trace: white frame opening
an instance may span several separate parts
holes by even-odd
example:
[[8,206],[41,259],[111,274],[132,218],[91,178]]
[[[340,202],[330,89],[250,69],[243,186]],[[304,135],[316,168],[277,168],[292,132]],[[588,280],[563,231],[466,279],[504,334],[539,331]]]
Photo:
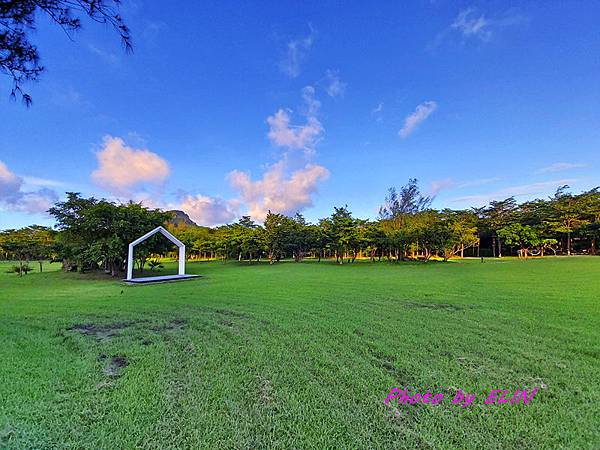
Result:
[[[154,235],[160,233],[178,247],[179,254],[178,263],[178,276],[185,276],[185,264],[186,262],[185,245],[163,227],[160,226],[147,233],[129,244],[128,250],[127,269],[127,276],[126,281],[130,281],[134,280],[133,275],[134,261],[133,257],[134,253],[134,247]],[[164,277],[146,277],[149,278],[167,278],[163,276]]]

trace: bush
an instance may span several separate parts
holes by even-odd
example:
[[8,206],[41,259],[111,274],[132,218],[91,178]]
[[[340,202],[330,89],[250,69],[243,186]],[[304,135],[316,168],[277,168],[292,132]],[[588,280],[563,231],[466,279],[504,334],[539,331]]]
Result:
[[156,268],[158,270],[164,268],[164,267],[161,262],[157,259],[153,259],[155,260],[150,260],[148,263],[149,266],[151,271],[154,271]]
[[33,268],[26,263],[27,264],[19,265],[14,265],[7,270],[6,273],[15,273],[20,275],[29,273],[29,272],[33,270]]

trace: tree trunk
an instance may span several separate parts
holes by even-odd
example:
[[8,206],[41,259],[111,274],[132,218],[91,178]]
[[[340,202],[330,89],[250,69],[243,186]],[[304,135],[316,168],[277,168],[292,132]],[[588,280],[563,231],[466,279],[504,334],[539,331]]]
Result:
[[43,265],[42,261],[38,261],[40,270],[40,273],[43,272],[42,263]]
[[591,247],[590,254],[592,255],[596,255],[596,238],[594,237],[591,242]]
[[492,243],[493,257],[496,257],[496,238],[494,237],[492,237]]
[[571,233],[569,230],[567,233],[567,255],[570,256],[571,256]]

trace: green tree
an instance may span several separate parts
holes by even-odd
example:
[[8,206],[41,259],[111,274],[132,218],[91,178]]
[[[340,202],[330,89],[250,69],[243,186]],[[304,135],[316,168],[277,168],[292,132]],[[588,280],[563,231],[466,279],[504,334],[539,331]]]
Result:
[[542,244],[542,240],[534,228],[528,225],[523,225],[517,222],[514,222],[498,230],[498,234],[504,241],[508,245],[519,246],[519,256],[527,259],[530,252],[530,247],[536,247]]
[[344,255],[352,252],[352,262],[356,257],[359,239],[359,235],[356,224],[357,224],[347,206],[342,207],[334,207],[334,212],[330,218],[330,231],[331,241],[336,258],[336,262],[343,264]]
[[600,238],[600,188],[597,187],[582,194],[581,201],[582,211],[586,219],[586,223],[582,226],[582,235],[589,239],[590,245],[590,254],[595,255],[597,248],[597,243]]
[[497,234],[498,230],[507,226],[514,219],[514,215],[517,209],[517,204],[513,196],[501,201],[492,201],[489,206],[485,211],[486,218],[489,225],[494,234],[493,237],[492,248],[494,256],[496,256],[496,242],[497,244],[497,256],[502,258],[502,237]]
[[287,234],[286,223],[288,218],[284,215],[268,211],[264,224],[265,234],[265,238],[269,263],[272,264],[284,257],[288,239]]
[[173,214],[155,209],[148,209],[139,204],[131,202],[123,205],[93,198],[84,199],[77,193],[67,193],[67,200],[56,204],[49,212],[56,220],[61,236],[60,242],[57,247],[63,256],[63,268],[71,266],[70,258],[74,259],[82,272],[85,268],[96,268],[101,262],[113,277],[125,269],[125,262],[128,250],[128,244],[142,235],[156,227],[164,224]]
[[582,196],[576,196],[568,192],[569,186],[565,185],[557,189],[557,190],[549,205],[550,213],[547,222],[551,229],[566,236],[566,250],[569,257],[572,253],[572,234],[581,227],[589,223],[589,221],[583,212],[585,208],[585,198]]

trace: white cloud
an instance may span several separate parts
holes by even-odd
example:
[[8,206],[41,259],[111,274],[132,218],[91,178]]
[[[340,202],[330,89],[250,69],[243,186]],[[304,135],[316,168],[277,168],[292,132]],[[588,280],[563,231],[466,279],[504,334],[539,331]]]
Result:
[[47,211],[59,198],[54,191],[47,189],[40,189],[36,191],[24,191],[24,180],[10,171],[4,163],[0,160],[0,207],[7,210],[31,213],[42,213]]
[[129,193],[130,189],[142,183],[147,183],[155,185],[160,184],[169,176],[170,171],[169,164],[157,154],[145,149],[137,149],[127,146],[121,138],[109,136],[105,136],[102,149],[96,155],[99,165],[97,169],[92,173],[92,178],[97,184],[110,192],[117,194],[124,194]]
[[239,191],[241,198],[245,203],[252,218],[258,221],[263,221],[269,211],[276,213],[292,214],[312,205],[312,195],[317,192],[318,182],[326,180],[329,176],[329,171],[321,165],[306,164],[303,168],[289,172],[283,160],[272,165],[264,174],[261,180],[252,181],[249,174],[237,170],[230,173],[229,178],[232,186]]
[[585,164],[577,163],[557,162],[547,166],[539,169],[535,172],[539,174],[547,173],[551,173],[569,170],[579,168],[585,167]]
[[474,187],[479,186],[496,183],[497,182],[501,180],[501,178],[497,177],[491,177],[489,178],[483,178],[471,180],[460,183],[457,187],[460,188]]
[[322,131],[322,127],[319,121],[314,117],[309,117],[305,125],[300,126],[290,125],[290,117],[287,111],[280,109],[273,115],[267,118],[267,121],[270,126],[268,137],[274,145],[282,147],[287,147],[291,149],[311,149],[315,144]]
[[503,28],[525,23],[529,20],[515,9],[510,9],[499,15],[491,17],[479,12],[474,8],[469,8],[459,12],[457,16],[448,29],[438,35],[435,41],[431,47],[435,48],[450,34],[454,32],[459,34],[463,40],[476,39],[482,42],[487,42]]
[[189,215],[191,219],[199,225],[210,226],[231,222],[237,215],[237,210],[239,206],[239,202],[235,201],[225,201],[219,198],[215,198],[201,195],[186,195],[177,209],[181,209]]
[[306,114],[308,117],[317,115],[320,109],[321,103],[315,97],[316,92],[314,86],[305,86],[302,90],[302,96],[307,108]]
[[484,178],[471,180],[462,182],[456,181],[453,178],[449,177],[444,179],[434,180],[431,182],[428,190],[427,195],[435,197],[442,191],[449,190],[459,189],[463,189],[471,187],[481,186],[498,182],[501,179],[498,177]]
[[310,33],[308,36],[290,41],[287,45],[287,50],[286,57],[281,61],[280,66],[281,71],[290,77],[295,78],[299,76],[301,69],[301,65],[307,57],[309,51],[313,44],[316,33],[314,29],[310,26]]
[[[269,125],[268,137],[275,146],[287,148],[280,160],[268,167],[260,180],[253,181],[249,173],[238,170],[233,171],[227,176],[233,188],[239,192],[239,202],[244,204],[248,213],[254,220],[263,221],[270,210],[275,213],[292,214],[312,205],[312,197],[317,191],[319,183],[329,178],[329,171],[324,167],[310,162],[324,129],[316,117],[322,104],[316,99],[314,86],[307,86],[301,91],[304,104],[304,113],[307,118],[305,125],[290,125],[290,116],[286,110],[280,109],[272,116],[266,118]],[[303,149],[301,153],[293,153],[288,150]]]
[[23,183],[23,180],[10,171],[6,165],[0,160],[0,199],[9,200],[18,197]]
[[93,53],[98,56],[106,62],[112,65],[115,65],[119,63],[119,57],[115,54],[111,52],[106,51],[92,44],[88,44],[88,49]]
[[384,107],[384,103],[382,102],[380,102],[376,107],[372,109],[371,114],[373,114],[374,115],[382,112]]
[[463,202],[468,203],[472,206],[487,204],[489,201],[503,199],[513,196],[517,197],[524,196],[531,196],[550,192],[563,185],[569,185],[578,181],[577,179],[560,179],[556,180],[534,183],[503,188],[491,193],[463,196],[451,200],[454,202]]
[[455,182],[450,178],[435,180],[431,182],[429,189],[428,195],[432,196],[436,196],[440,192],[443,190],[449,189],[455,186]]
[[406,138],[417,128],[419,124],[426,120],[437,108],[437,103],[434,101],[427,101],[417,106],[414,112],[405,118],[404,124],[399,133],[402,138]]
[[13,209],[19,211],[30,213],[46,213],[58,200],[58,195],[52,190],[44,188],[33,192],[23,192],[19,203],[15,205]]
[[337,71],[327,70],[326,75],[327,84],[326,89],[327,94],[331,97],[336,97],[344,95],[346,87],[347,87],[347,83],[342,82]]
[[22,178],[25,184],[29,186],[50,187],[63,187],[67,185],[64,182],[55,180],[43,178],[30,176],[23,176]]
[[303,149],[308,151],[312,151],[317,143],[324,129],[316,116],[320,107],[320,102],[314,98],[315,91],[312,86],[308,86],[303,89],[302,94],[307,110],[307,122],[303,125],[290,125],[291,120],[290,115],[287,110],[279,109],[274,115],[267,117],[267,122],[270,126],[268,137],[273,144],[280,147],[286,147],[289,149]]
[[371,110],[371,114],[375,119],[377,122],[381,122],[383,119],[384,102],[379,102],[377,106]]
[[460,12],[452,24],[450,28],[460,31],[465,37],[469,37],[473,36],[485,41],[491,37],[490,23],[483,14],[478,14],[473,7]]

